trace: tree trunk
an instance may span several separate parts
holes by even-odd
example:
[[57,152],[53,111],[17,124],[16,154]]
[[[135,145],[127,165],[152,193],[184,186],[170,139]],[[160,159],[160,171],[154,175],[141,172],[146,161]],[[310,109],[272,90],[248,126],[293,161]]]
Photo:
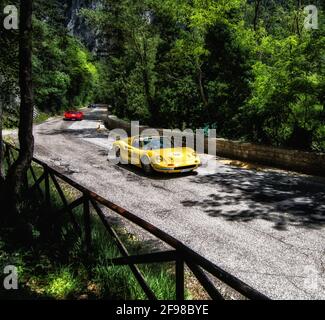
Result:
[[147,52],[148,48],[147,46],[147,42],[144,38],[143,45],[143,49],[142,64],[143,72],[142,70],[143,77],[144,91],[146,100],[151,117],[151,125],[154,125],[153,126],[158,124],[158,109],[157,105],[155,101],[155,97],[153,96],[152,91],[150,87],[150,76],[148,68],[148,59]]
[[203,73],[201,67],[199,67],[198,70],[198,81],[200,92],[201,98],[204,105],[207,108],[209,104],[208,100],[205,93],[203,81]]
[[[0,98],[0,204],[2,208],[2,210],[4,209],[3,202],[4,204],[5,194],[4,192],[5,188],[4,189],[5,182],[4,163],[4,151],[3,146],[2,127],[2,119],[3,101],[1,96]],[[0,216],[0,224],[2,219],[1,220],[2,217]]]
[[296,28],[296,32],[299,37],[301,36],[301,12],[302,4],[301,0],[297,0],[297,13],[295,19]]
[[21,196],[24,189],[24,179],[31,164],[34,148],[34,140],[32,131],[33,125],[33,101],[32,78],[32,6],[33,0],[20,0],[20,7],[19,44],[19,80],[21,101],[20,108],[19,137],[20,150],[18,158],[10,168],[6,180],[6,191],[8,198],[10,209],[15,211],[12,213],[19,213]]
[[[4,154],[3,143],[2,128],[2,124],[3,106],[3,101],[2,94],[0,91],[0,192],[2,192],[2,188],[4,181],[5,178],[4,173]],[[0,80],[1,82],[1,78]]]
[[258,22],[259,16],[259,11],[262,0],[255,0],[255,13],[253,22],[254,30],[255,32],[257,29]]

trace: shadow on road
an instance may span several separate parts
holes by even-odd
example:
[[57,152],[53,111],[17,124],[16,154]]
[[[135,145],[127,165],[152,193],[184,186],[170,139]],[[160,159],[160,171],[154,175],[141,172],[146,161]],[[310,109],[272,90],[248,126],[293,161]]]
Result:
[[94,109],[92,109],[88,108],[83,110],[84,115],[84,119],[87,120],[95,121],[98,120],[104,120],[107,118],[108,112],[107,108],[103,107],[98,107]]
[[136,166],[125,164],[118,164],[120,165],[116,165],[117,170],[124,170],[133,174],[128,177],[128,181],[139,181],[139,177],[145,180],[161,180],[159,181],[166,180],[170,180],[183,178],[191,176],[196,176],[198,172],[179,173],[175,173],[171,174],[155,172],[149,175],[146,175],[142,169]]
[[198,201],[186,200],[181,203],[186,207],[200,207],[212,217],[221,217],[229,221],[249,222],[255,219],[262,219],[273,222],[275,229],[285,231],[289,225],[317,229],[325,226],[325,185],[312,181],[310,177],[303,177],[291,176],[285,173],[265,172],[257,172],[234,168],[233,170],[223,173],[214,174],[205,176],[199,176],[191,180],[192,183],[215,186],[216,192],[210,195],[205,199]]
[[71,129],[70,130],[69,125],[65,126],[63,124],[62,128],[58,129],[51,129],[38,133],[38,134],[42,135],[46,135],[53,136],[63,134],[67,136],[82,138],[88,138],[86,139],[93,138],[107,138],[107,134],[97,131],[96,128],[86,128],[74,129],[76,128]]

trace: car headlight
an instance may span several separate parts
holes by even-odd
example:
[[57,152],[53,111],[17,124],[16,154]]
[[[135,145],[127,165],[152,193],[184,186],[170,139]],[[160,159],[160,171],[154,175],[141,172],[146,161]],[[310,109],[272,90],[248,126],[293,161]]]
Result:
[[197,153],[195,152],[191,152],[193,153],[189,153],[186,155],[190,158],[194,158],[192,157],[196,158],[197,157]]
[[158,163],[160,163],[164,161],[164,158],[162,156],[158,156],[155,158],[155,162]]

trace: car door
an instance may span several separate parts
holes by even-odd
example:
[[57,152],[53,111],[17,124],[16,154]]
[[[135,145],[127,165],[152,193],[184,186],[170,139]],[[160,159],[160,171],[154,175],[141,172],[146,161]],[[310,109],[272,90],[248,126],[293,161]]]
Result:
[[126,164],[128,163],[128,143],[125,141],[120,141],[119,143],[119,147],[120,151],[121,159],[125,165]]
[[139,138],[134,138],[132,142],[132,144],[129,150],[129,160],[130,160],[132,164],[137,165],[137,166],[140,165],[140,142]]

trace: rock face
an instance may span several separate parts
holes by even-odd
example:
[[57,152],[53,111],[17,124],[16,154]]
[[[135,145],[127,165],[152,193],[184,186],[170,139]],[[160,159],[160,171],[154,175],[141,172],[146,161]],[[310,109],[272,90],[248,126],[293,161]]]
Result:
[[81,9],[84,8],[95,9],[101,6],[101,0],[73,0],[65,1],[61,0],[67,5],[66,10],[66,26],[70,34],[74,36],[79,38],[87,47],[91,51],[96,54],[101,50],[99,41],[98,36],[94,30],[88,26],[84,18],[79,14]]

